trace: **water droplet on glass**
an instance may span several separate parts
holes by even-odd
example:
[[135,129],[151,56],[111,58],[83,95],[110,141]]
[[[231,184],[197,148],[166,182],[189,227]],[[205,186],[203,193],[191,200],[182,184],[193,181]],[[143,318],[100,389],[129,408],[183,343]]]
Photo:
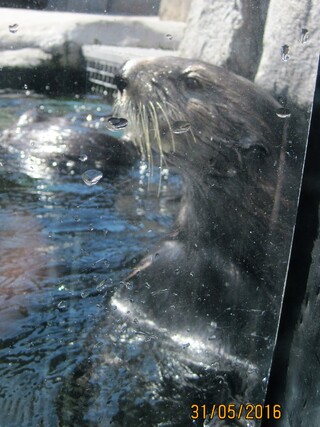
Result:
[[86,185],[91,186],[96,184],[100,181],[103,176],[103,175],[100,171],[96,170],[88,170],[82,174],[82,178]]
[[13,25],[9,25],[9,31],[12,33],[16,33],[18,30],[18,26],[19,28],[18,24],[11,24]]
[[176,134],[179,134],[184,133],[189,131],[191,127],[190,123],[185,121],[177,121],[173,123],[172,128],[172,132]]
[[281,48],[281,57],[283,61],[288,61],[289,57],[288,52],[289,54],[289,46],[287,45],[283,45]]
[[61,311],[65,311],[67,310],[67,306],[66,302],[62,300],[62,301],[59,302],[57,306],[58,310]]
[[309,39],[309,33],[307,29],[304,28],[301,30],[300,41],[302,44],[306,43]]
[[172,35],[168,33],[167,35],[166,33],[166,38],[168,38],[170,40],[174,39],[173,38],[173,36]]
[[133,288],[133,283],[131,282],[126,282],[125,285],[127,289],[132,290]]
[[276,112],[276,115],[280,118],[289,118],[291,116],[291,112],[286,108],[282,107],[283,108],[279,108]]
[[85,290],[81,292],[81,297],[83,298],[87,298],[90,294],[90,290]]
[[101,292],[105,290],[108,286],[109,285],[107,285],[105,280],[103,280],[96,286],[96,290],[99,292]]
[[88,157],[86,154],[82,154],[79,156],[79,160],[82,162],[83,162],[87,161]]
[[107,128],[112,131],[116,131],[121,130],[127,127],[128,123],[128,120],[124,119],[125,118],[112,117],[107,120]]

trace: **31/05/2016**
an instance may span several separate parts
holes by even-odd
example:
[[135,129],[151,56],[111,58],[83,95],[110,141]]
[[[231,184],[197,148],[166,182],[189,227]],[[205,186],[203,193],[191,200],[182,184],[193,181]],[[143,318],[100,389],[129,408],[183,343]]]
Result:
[[191,404],[191,419],[195,420],[198,419],[212,419],[216,417],[221,420],[232,420],[236,419],[240,420],[242,418],[248,420],[274,419],[276,420],[281,418],[281,407],[279,404],[271,405],[253,404],[247,403],[249,404],[242,404],[238,405],[234,404],[219,404],[205,405]]

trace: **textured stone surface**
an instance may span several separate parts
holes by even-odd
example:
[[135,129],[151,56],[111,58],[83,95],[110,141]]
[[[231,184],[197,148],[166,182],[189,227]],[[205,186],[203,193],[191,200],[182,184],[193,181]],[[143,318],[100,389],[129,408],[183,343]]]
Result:
[[[303,0],[291,0],[285,1],[271,0],[267,18],[263,43],[263,52],[259,68],[255,79],[256,83],[277,95],[283,96],[300,105],[308,105],[313,97],[315,78],[317,70],[320,41],[320,29],[319,25],[320,17],[320,5],[319,1]],[[289,59],[285,62],[281,57],[281,47],[284,45],[289,46]],[[309,39],[303,44],[300,40],[302,28],[308,29],[309,33]]]
[[161,0],[159,15],[161,19],[166,20],[182,21],[185,22],[187,18],[192,0]]
[[219,65],[223,66],[236,73],[252,79],[254,76],[260,59],[263,30],[268,1],[254,0],[193,0],[190,10],[187,22],[187,28],[180,46],[182,56],[193,57]]

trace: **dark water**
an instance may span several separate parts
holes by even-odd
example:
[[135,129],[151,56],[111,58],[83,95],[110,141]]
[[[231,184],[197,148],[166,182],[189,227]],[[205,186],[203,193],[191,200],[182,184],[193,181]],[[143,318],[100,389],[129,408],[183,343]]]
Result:
[[[87,419],[75,413],[73,400],[77,400],[76,390],[70,385],[76,368],[95,350],[88,348],[92,342],[99,348],[99,341],[90,339],[90,333],[110,315],[108,303],[113,290],[148,250],[170,229],[178,204],[175,200],[180,193],[181,184],[178,177],[171,175],[162,179],[160,197],[158,193],[160,176],[156,172],[150,180],[141,166],[121,170],[112,177],[105,176],[97,185],[87,186],[80,176],[88,167],[86,162],[72,162],[62,174],[55,159],[50,160],[50,150],[66,142],[71,131],[84,136],[93,129],[105,131],[104,117],[111,113],[110,107],[95,100],[56,100],[26,96],[3,95],[0,99],[0,126],[2,131],[11,127],[10,135],[2,139],[3,148],[0,160],[0,288],[0,426],[7,427],[75,425],[108,425],[113,413],[119,411],[115,402],[105,420],[105,404],[87,410]],[[114,367],[105,383],[116,403],[115,389],[131,390],[135,384],[118,386],[123,376],[114,356]],[[31,170],[28,164],[28,148],[40,143],[40,152],[48,152],[46,167],[34,156]],[[14,124],[24,112],[35,108],[43,114],[44,121],[33,124],[21,118],[19,126]],[[105,347],[112,347],[115,332],[120,326],[113,322],[106,333],[99,333]],[[55,128],[51,118],[67,120],[68,125]],[[145,373],[151,367],[145,357],[141,363]],[[99,377],[90,382],[100,383]],[[89,389],[89,401],[93,392]],[[35,132],[31,137],[31,128]]]

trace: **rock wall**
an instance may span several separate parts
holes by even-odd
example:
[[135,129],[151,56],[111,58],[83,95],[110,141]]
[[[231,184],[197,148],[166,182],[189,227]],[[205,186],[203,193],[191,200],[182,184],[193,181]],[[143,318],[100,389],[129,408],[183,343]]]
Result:
[[180,46],[182,56],[198,58],[217,65],[223,66],[240,75],[253,79],[259,63],[263,35],[263,31],[269,0],[193,0],[191,5],[187,23],[187,29]]
[[[263,53],[255,80],[256,83],[279,96],[287,98],[299,105],[308,105],[313,97],[318,62],[320,41],[320,3],[316,0],[289,0],[285,1],[271,0],[268,12],[263,41]],[[287,59],[281,53],[282,46],[288,46]],[[308,32],[303,38],[303,30]]]
[[[272,0],[193,0],[189,11],[186,30],[180,46],[181,56],[197,58],[225,67],[234,72],[252,80],[278,97],[287,97],[297,104],[303,106],[310,103],[313,93],[319,53],[320,29],[318,24],[320,17],[320,2],[315,0],[290,0],[284,1]],[[286,45],[289,47],[288,58],[285,62],[281,56],[281,47]],[[302,41],[302,30],[309,30],[306,38]]]

